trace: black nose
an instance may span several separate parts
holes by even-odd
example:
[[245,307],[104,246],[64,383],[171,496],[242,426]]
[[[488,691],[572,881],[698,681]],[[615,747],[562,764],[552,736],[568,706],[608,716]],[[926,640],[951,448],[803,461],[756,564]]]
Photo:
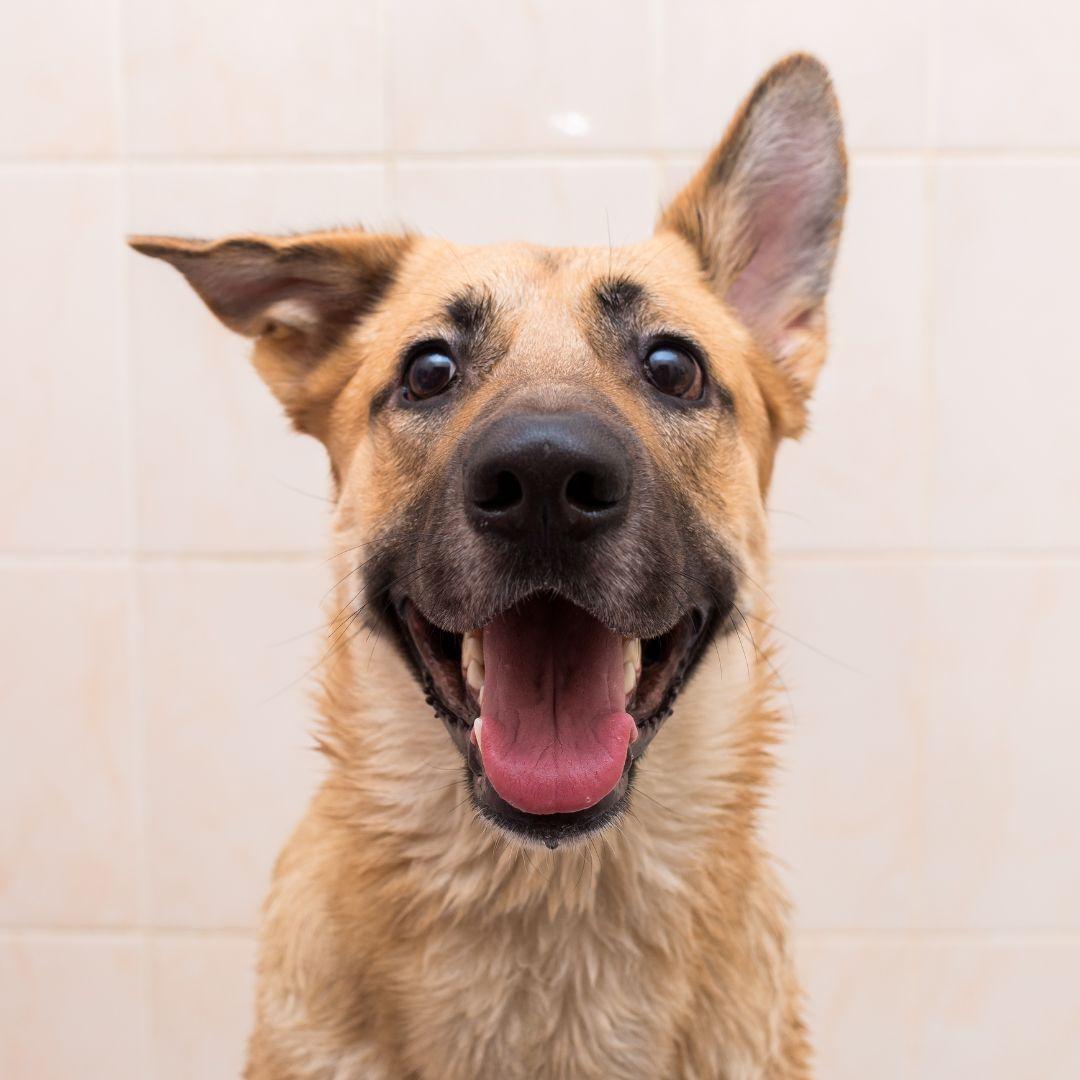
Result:
[[515,412],[493,421],[473,440],[464,464],[465,509],[474,526],[481,531],[495,530],[510,539],[534,543],[585,538],[622,521],[626,515],[632,475],[629,454],[617,432],[599,416],[584,412],[547,413]]

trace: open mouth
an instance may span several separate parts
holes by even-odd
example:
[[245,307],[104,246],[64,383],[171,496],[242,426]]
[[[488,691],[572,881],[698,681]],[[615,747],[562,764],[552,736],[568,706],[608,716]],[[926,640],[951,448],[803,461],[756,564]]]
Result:
[[644,640],[624,637],[563,597],[538,593],[463,636],[442,630],[430,623],[407,597],[397,605],[398,616],[432,706],[442,718],[465,759],[476,805],[486,817],[507,829],[552,847],[603,826],[623,810],[635,764],[670,711],[673,702],[707,638],[712,613],[693,606],[665,634]]

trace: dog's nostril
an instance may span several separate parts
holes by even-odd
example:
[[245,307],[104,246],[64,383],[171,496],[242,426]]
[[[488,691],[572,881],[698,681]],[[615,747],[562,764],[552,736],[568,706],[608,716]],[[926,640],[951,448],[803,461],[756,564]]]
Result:
[[591,413],[539,413],[519,411],[507,413],[481,427],[461,463],[465,513],[477,531],[539,548],[591,538],[593,534],[620,525],[627,515],[633,479],[629,452],[613,429]]
[[499,513],[507,511],[519,504],[524,499],[524,492],[519,478],[508,470],[500,470],[489,478],[484,490],[474,501],[476,506],[482,510],[493,513]]
[[573,474],[567,482],[565,492],[566,501],[577,509],[588,512],[595,512],[611,508],[619,501],[620,493],[614,490],[615,486],[597,474],[586,471],[578,471]]

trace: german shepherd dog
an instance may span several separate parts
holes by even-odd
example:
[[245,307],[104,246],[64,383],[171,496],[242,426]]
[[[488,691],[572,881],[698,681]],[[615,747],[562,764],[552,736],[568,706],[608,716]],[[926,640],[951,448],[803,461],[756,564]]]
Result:
[[721,143],[662,215],[652,239],[626,248],[462,247],[438,240],[353,230],[201,241],[137,236],[132,246],[178,268],[220,321],[254,340],[254,363],[297,427],[326,444],[333,480],[332,542],[350,571],[338,585],[322,682],[320,743],[329,773],[277,864],[261,931],[257,1017],[245,1075],[252,1080],[631,1080],[807,1078],[809,1052],[786,932],[786,904],[757,838],[757,818],[777,729],[768,629],[766,498],[778,442],[803,431],[807,399],[825,355],[825,301],[846,198],[846,160],[838,107],[826,69],[814,58],[795,54],[770,69],[743,104]]

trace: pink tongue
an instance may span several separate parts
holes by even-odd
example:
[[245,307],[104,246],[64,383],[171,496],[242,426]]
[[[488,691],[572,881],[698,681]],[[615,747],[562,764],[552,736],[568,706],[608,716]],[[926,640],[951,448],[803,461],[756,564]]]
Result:
[[635,721],[626,713],[621,638],[578,608],[562,600],[536,598],[497,618],[482,632],[485,670],[482,741],[483,766],[489,781],[504,800],[524,812],[541,815],[579,811],[596,804],[616,786],[621,777]]

